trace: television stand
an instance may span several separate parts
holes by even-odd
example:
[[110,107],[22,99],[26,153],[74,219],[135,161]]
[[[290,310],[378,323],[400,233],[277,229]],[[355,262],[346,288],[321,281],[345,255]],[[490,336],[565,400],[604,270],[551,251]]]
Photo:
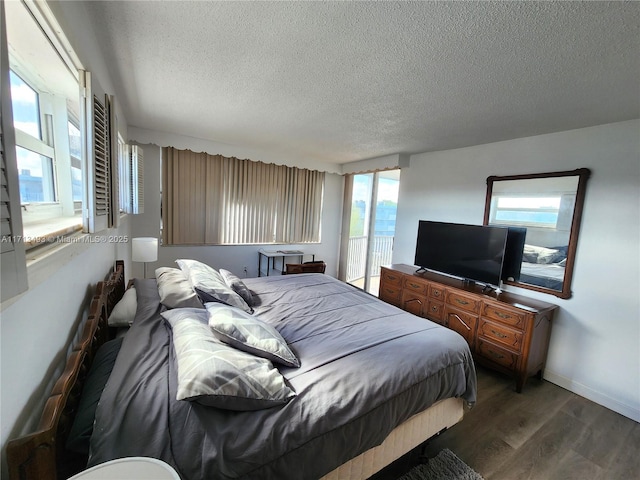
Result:
[[545,366],[553,317],[558,306],[552,304],[508,292],[488,290],[482,285],[443,275],[430,271],[417,273],[415,266],[396,264],[381,268],[379,298],[404,310],[433,321],[457,332],[467,341],[476,362],[515,377],[516,391],[520,392],[529,376],[537,375],[541,378]]

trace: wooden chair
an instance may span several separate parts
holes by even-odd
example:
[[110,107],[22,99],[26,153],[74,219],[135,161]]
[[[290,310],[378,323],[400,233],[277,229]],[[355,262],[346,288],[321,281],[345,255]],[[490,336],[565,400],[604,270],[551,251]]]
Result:
[[289,274],[312,273],[325,273],[326,267],[326,263],[323,261],[313,261],[299,264],[286,264],[283,274]]

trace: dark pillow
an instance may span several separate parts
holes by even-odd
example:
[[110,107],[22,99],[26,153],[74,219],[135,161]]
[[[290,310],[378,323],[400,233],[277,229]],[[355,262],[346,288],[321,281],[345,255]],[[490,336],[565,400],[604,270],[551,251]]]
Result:
[[250,307],[254,306],[253,296],[250,290],[246,286],[243,281],[230,271],[224,269],[220,269],[219,272],[222,276],[226,284],[230,287],[243,298],[243,299]]
[[85,455],[89,455],[89,445],[94,423],[96,408],[113,368],[124,337],[120,337],[105,343],[97,351],[85,382],[75,418],[70,430],[66,446],[68,450]]
[[219,302],[242,309],[248,313],[253,313],[253,308],[247,304],[243,298],[230,287],[226,284],[224,279],[218,271],[203,263],[195,260],[187,259],[177,259],[176,262],[189,280],[192,286],[202,303],[211,302]]

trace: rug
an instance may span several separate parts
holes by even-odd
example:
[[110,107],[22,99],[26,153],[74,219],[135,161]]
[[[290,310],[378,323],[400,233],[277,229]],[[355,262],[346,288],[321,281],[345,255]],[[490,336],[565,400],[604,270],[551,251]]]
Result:
[[397,480],[483,480],[482,476],[476,472],[467,465],[452,452],[448,449],[444,449],[438,453],[435,457],[429,459],[427,463],[418,465]]

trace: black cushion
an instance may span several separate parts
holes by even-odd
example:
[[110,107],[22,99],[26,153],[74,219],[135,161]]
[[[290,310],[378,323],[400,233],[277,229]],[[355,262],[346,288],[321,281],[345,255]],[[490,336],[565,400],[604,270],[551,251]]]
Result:
[[89,445],[94,423],[96,408],[113,368],[124,337],[120,337],[103,344],[97,351],[85,382],[75,418],[67,440],[66,448],[71,451],[86,455],[89,455]]

